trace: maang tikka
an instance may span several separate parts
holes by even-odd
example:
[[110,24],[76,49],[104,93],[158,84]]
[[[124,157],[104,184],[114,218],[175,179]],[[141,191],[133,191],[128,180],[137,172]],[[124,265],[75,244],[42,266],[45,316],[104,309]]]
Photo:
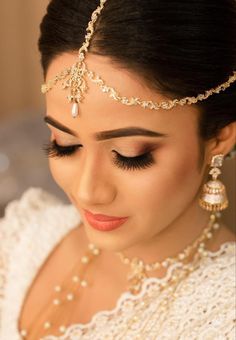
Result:
[[228,200],[226,192],[225,187],[222,182],[218,180],[218,176],[221,174],[221,170],[219,168],[223,166],[224,155],[220,154],[212,157],[211,163],[210,167],[211,167],[209,174],[210,175],[212,176],[212,179],[205,184],[204,183],[202,194],[199,200],[199,203],[202,208],[206,210],[215,212],[223,210],[227,208],[228,206]]
[[102,92],[106,94],[112,99],[122,104],[130,106],[138,105],[145,109],[156,110],[162,109],[165,110],[169,110],[178,105],[182,106],[194,104],[198,102],[207,99],[210,95],[221,93],[219,92],[224,91],[236,81],[236,71],[233,71],[233,73],[225,82],[194,97],[187,97],[180,99],[169,100],[158,103],[150,100],[146,100],[136,97],[127,97],[122,95],[115,89],[107,85],[105,81],[96,73],[88,69],[85,59],[91,40],[95,31],[95,27],[98,17],[101,13],[107,0],[100,0],[100,4],[92,14],[91,19],[86,30],[85,40],[78,52],[78,59],[76,63],[70,67],[63,70],[57,75],[41,86],[41,92],[45,94],[49,91],[58,83],[62,83],[62,89],[69,89],[70,93],[67,97],[70,103],[72,103],[72,117],[76,118],[79,113],[79,105],[83,100],[85,92],[88,88],[87,79],[88,79],[99,87]]

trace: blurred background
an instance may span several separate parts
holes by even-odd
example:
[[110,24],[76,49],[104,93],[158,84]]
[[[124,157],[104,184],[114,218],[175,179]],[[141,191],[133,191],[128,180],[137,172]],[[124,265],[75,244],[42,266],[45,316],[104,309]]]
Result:
[[[29,0],[19,1],[0,1],[0,73],[1,77],[0,88],[0,98],[1,102],[0,109],[0,217],[4,213],[4,208],[9,201],[19,198],[26,189],[32,186],[41,187],[67,201],[66,197],[53,181],[49,172],[47,159],[42,150],[42,145],[48,140],[48,129],[42,119],[45,112],[44,97],[40,92],[40,86],[43,81],[40,65],[40,58],[37,48],[37,42],[39,34],[39,24],[46,10],[48,0]],[[225,161],[222,180],[226,186],[231,206],[224,212],[224,220],[231,229],[235,228],[236,222],[236,159]]]
[[43,80],[40,65],[40,57],[37,48],[37,42],[39,35],[39,26],[42,18],[46,11],[48,0],[25,0],[23,1],[14,0],[10,1],[0,1],[0,73],[1,77],[0,86],[0,99],[1,103],[0,108],[0,215],[3,215],[4,208],[7,203],[12,200],[20,197],[23,192],[31,186],[42,187],[50,192],[54,193],[62,199],[67,200],[63,193],[52,180],[48,167],[48,161],[42,150],[42,146],[48,139],[48,129],[43,121],[45,110],[44,97],[40,91],[40,87]]

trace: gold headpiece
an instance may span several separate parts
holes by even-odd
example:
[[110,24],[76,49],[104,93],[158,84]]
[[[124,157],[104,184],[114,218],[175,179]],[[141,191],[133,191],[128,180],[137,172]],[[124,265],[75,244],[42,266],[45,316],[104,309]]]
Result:
[[85,41],[79,50],[78,55],[78,60],[75,64],[61,72],[41,87],[41,92],[45,94],[55,86],[58,82],[62,82],[62,88],[65,89],[69,88],[71,93],[67,97],[70,103],[73,103],[72,108],[72,115],[74,118],[78,116],[79,110],[79,105],[82,101],[87,88],[86,76],[94,83],[98,85],[103,92],[108,94],[109,97],[125,105],[140,105],[141,107],[156,110],[162,109],[167,110],[171,109],[175,106],[180,105],[182,106],[186,104],[190,105],[206,99],[213,94],[223,91],[236,81],[236,72],[235,70],[225,83],[221,84],[216,87],[206,91],[205,92],[194,97],[187,97],[180,99],[169,100],[159,103],[145,100],[135,97],[129,98],[121,95],[113,88],[107,85],[101,77],[87,68],[85,61],[85,55],[88,50],[89,45],[94,32],[94,26],[107,0],[100,0],[100,4],[92,14],[91,19],[88,24],[86,31]]

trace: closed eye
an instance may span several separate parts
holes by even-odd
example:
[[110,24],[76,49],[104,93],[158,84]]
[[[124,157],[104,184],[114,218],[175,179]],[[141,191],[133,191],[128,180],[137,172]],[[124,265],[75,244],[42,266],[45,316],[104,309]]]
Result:
[[44,150],[47,156],[47,157],[52,158],[54,157],[59,158],[70,156],[74,154],[82,145],[76,145],[64,146],[60,145],[55,141],[57,140],[54,140],[48,143],[43,146],[43,150]]
[[[113,163],[118,167],[125,170],[138,170],[145,169],[152,166],[155,162],[151,152],[147,152],[143,154],[133,157],[127,157],[120,154],[117,151],[113,150],[112,151],[115,155],[113,158]],[[60,145],[54,140],[42,146],[48,158],[60,158],[72,156],[78,149],[82,147],[80,144],[76,145],[64,146]]]
[[114,159],[114,163],[119,167],[126,170],[130,170],[143,169],[147,168],[151,166],[155,163],[154,159],[151,153],[152,152],[148,152],[134,157],[126,157],[119,154],[118,152],[114,151],[113,151],[116,155],[116,157]]

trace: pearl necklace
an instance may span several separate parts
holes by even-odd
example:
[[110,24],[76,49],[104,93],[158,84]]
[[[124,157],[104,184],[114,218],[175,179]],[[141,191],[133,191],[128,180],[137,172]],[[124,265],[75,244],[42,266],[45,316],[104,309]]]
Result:
[[[207,256],[208,253],[205,248],[207,240],[211,239],[213,235],[213,231],[219,229],[220,225],[216,222],[216,218],[222,215],[219,213],[212,213],[210,217],[209,221],[199,237],[192,244],[187,247],[175,257],[169,257],[160,262],[145,264],[143,260],[136,258],[130,259],[126,257],[120,252],[116,253],[124,264],[130,266],[131,271],[127,278],[130,283],[129,290],[132,294],[136,294],[140,292],[144,280],[148,277],[147,273],[162,268],[160,267],[167,269],[170,265],[178,262],[181,266],[181,270],[176,269],[176,273],[173,273],[168,283],[164,283],[160,284],[160,289],[163,289],[169,287],[169,291],[172,292],[172,298],[176,298],[178,294],[174,294],[174,288],[170,285],[174,283],[176,284],[188,274],[194,270],[194,266],[189,266],[184,264],[184,261],[189,257],[193,250],[197,248],[195,258],[203,256]],[[71,276],[70,280],[73,285],[72,291],[64,292],[65,288],[60,284],[55,285],[53,289],[55,296],[52,301],[53,306],[60,308],[64,303],[68,303],[74,301],[79,287],[84,288],[88,287],[89,285],[83,274],[76,274]],[[86,271],[86,266],[96,257],[100,254],[100,250],[93,244],[89,242],[88,247],[88,253],[80,258],[80,263],[83,265],[82,272]],[[48,332],[55,324],[49,320],[46,320],[42,325],[42,330]],[[22,339],[27,339],[29,332],[25,329],[21,329],[20,332]],[[58,325],[57,329],[61,334],[65,333],[67,327],[64,325]],[[167,301],[163,301],[164,308],[166,309]]]
[[219,223],[216,222],[216,217],[220,217],[220,213],[215,214],[211,214],[210,219],[207,225],[203,230],[201,234],[194,242],[194,243],[188,246],[181,252],[177,256],[173,257],[169,257],[161,262],[157,262],[146,264],[145,265],[144,261],[138,258],[134,258],[130,259],[126,257],[120,252],[117,253],[123,263],[131,267],[131,272],[128,274],[127,279],[130,283],[129,291],[133,294],[137,294],[140,290],[144,279],[148,277],[148,272],[154,271],[160,269],[161,267],[166,269],[172,264],[178,262],[182,263],[192,254],[193,250],[197,248],[197,253],[207,256],[206,245],[206,241],[212,238],[213,234],[212,235],[213,230],[219,229]]

